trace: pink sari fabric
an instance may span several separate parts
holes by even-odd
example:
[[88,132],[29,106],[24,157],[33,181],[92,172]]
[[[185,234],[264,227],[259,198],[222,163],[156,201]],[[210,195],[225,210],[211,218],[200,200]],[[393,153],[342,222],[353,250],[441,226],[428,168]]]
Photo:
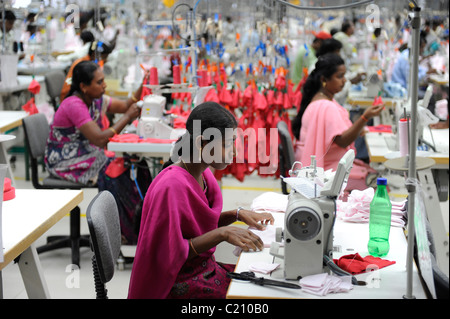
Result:
[[301,162],[303,167],[311,165],[311,155],[316,155],[317,167],[322,167],[326,170],[331,169],[336,170],[338,163],[341,158],[350,148],[354,148],[353,144],[344,149],[333,142],[335,137],[340,135],[350,127],[352,126],[348,111],[335,101],[323,100],[312,101],[304,113],[302,120],[302,125],[300,133],[300,138],[295,144],[295,160]]
[[[189,245],[189,239],[203,234],[217,228],[219,219],[222,209],[223,200],[219,186],[211,171],[207,169],[203,174],[207,187],[206,193],[191,175],[185,169],[172,165],[161,172],[153,181],[148,190],[144,202],[139,237],[130,282],[128,297],[141,299],[146,298],[159,299],[171,297],[194,298],[201,297],[196,294],[195,279],[199,276],[214,282],[217,276],[226,292],[228,284],[222,267],[215,262],[213,255],[215,247],[188,261]],[[170,290],[176,290],[173,295]],[[213,292],[209,291],[214,299]]]

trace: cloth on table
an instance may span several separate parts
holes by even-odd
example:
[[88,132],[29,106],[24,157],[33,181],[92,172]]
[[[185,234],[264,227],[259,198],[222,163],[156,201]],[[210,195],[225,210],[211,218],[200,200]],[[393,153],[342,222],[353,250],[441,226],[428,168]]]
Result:
[[254,199],[251,205],[251,210],[255,211],[272,213],[273,212],[282,212],[282,213],[286,212],[288,201],[288,195],[285,195],[273,192],[265,192]]
[[351,276],[346,276],[338,277],[324,273],[313,275],[303,277],[299,282],[303,292],[313,294],[319,296],[324,296],[330,293],[335,293],[348,292],[353,289],[352,280]]
[[354,275],[363,273],[374,270],[383,268],[396,263],[395,261],[391,261],[383,259],[369,255],[363,258],[357,253],[355,254],[351,254],[343,256],[338,259],[334,259],[334,263],[341,269],[350,273]]
[[[370,204],[374,195],[374,189],[370,187],[362,191],[358,190],[353,190],[348,197],[347,202],[341,200],[337,200],[337,217],[347,222],[364,223],[368,223],[370,214]],[[392,206],[391,215],[391,226],[400,227],[404,227],[406,222],[404,217],[406,209],[405,204],[406,200],[401,201],[391,201]]]
[[279,267],[280,265],[279,263],[275,263],[259,262],[255,262],[248,266],[249,271],[251,271],[260,273],[264,274],[268,274],[270,273]]

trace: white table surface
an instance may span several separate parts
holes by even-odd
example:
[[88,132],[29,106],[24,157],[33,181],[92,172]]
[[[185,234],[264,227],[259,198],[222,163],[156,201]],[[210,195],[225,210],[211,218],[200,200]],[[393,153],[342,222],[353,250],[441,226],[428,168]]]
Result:
[[[435,129],[429,130],[427,127],[424,131],[423,137],[426,141],[432,144],[435,143],[437,152],[429,151],[425,152],[421,152],[422,156],[432,158],[437,164],[432,168],[441,168],[448,169],[449,165],[449,129]],[[390,149],[385,139],[392,139],[393,143],[396,138],[396,134],[390,133],[369,132],[365,134],[365,138],[371,162],[385,162],[388,158],[395,150]]]
[[[323,297],[316,296],[312,294],[306,293],[301,290],[276,287],[259,286],[248,282],[232,280],[227,293],[227,298],[231,299],[250,298],[279,298],[283,299],[296,298],[308,298],[347,299],[402,299],[406,292],[406,283],[407,273],[406,268],[407,242],[402,228],[392,227],[390,234],[390,251],[384,259],[397,262],[395,264],[370,273],[355,275],[358,280],[369,282],[367,286],[356,286],[348,293],[329,294]],[[344,255],[359,253],[363,257],[368,255],[367,245],[369,232],[368,224],[361,224],[347,223],[336,219],[333,247],[340,247],[340,252],[334,252],[333,258],[337,259]],[[280,267],[273,271],[271,275],[265,275],[256,273],[257,277],[265,277],[278,280],[284,280],[282,259],[270,255],[268,247],[259,252],[242,252],[235,270],[239,272],[247,271],[250,264],[257,262],[279,263]],[[426,298],[416,267],[414,267],[413,282],[413,295],[418,299]],[[284,227],[284,213],[275,213],[275,225]]]
[[21,253],[83,200],[83,190],[48,190],[26,189],[15,189],[15,199],[3,202],[2,211],[2,231],[4,250],[4,262],[0,264],[0,271],[4,267]]
[[22,125],[22,119],[29,115],[24,111],[6,111],[0,110],[0,133],[3,133],[9,130]]
[[[2,269],[20,255],[19,266],[26,290],[29,298],[48,298],[50,297],[34,242],[83,200],[83,190],[47,190],[25,189],[15,189],[16,196],[11,200],[3,202],[2,209],[2,239],[4,256],[4,261],[0,263],[0,277]],[[2,287],[0,287],[0,299],[2,296]]]

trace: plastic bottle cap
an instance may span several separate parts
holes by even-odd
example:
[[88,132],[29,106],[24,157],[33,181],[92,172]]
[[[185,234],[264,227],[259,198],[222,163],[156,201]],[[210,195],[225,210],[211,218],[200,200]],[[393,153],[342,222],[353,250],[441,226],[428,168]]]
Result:
[[387,185],[387,179],[385,178],[377,178],[377,185]]

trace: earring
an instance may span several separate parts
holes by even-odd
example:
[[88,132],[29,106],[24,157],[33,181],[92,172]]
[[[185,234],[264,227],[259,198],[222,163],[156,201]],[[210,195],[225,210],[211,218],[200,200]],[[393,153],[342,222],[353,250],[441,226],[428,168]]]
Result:
[[325,89],[326,83],[326,82],[322,82],[322,85]]

